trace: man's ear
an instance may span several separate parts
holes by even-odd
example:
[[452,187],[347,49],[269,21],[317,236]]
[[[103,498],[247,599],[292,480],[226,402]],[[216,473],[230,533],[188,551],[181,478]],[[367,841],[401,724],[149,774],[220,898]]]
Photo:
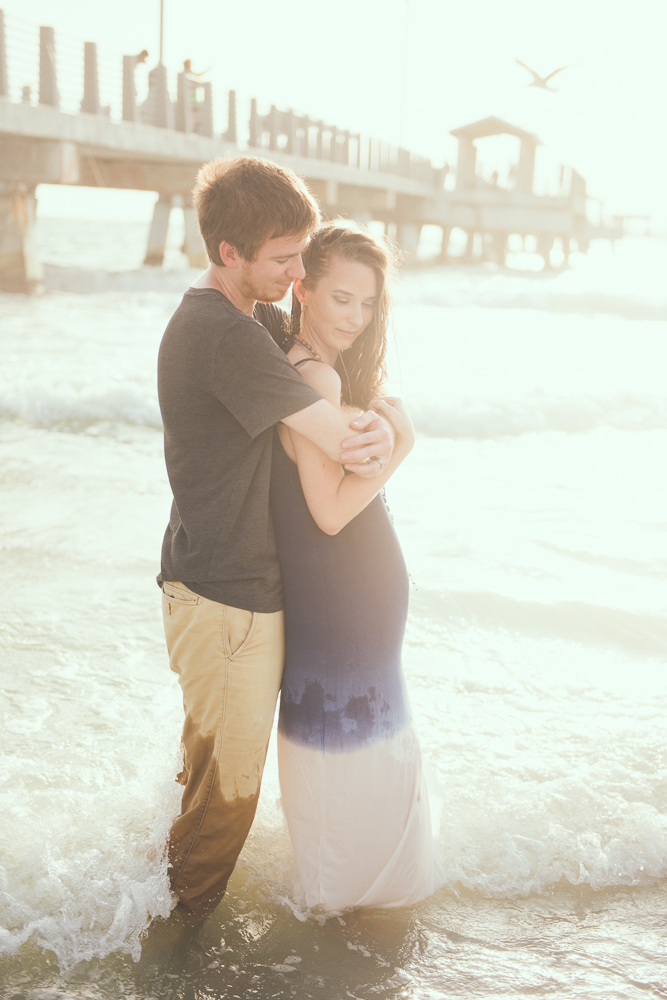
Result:
[[219,244],[219,253],[223,265],[232,269],[238,268],[240,259],[238,252],[234,246],[227,242],[224,241]]
[[306,294],[306,290],[301,279],[295,279],[293,283],[293,287],[294,293],[299,301],[299,302],[303,304]]

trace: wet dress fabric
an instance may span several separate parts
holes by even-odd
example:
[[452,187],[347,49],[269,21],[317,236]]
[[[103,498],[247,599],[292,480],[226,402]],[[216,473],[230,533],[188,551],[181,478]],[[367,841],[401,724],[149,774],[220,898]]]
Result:
[[281,692],[278,744],[281,797],[307,907],[332,910],[358,906],[395,907],[414,903],[432,894],[443,882],[436,841],[440,799],[414,732],[401,664],[401,651],[408,604],[408,578],[400,546],[383,500],[380,495],[334,537],[319,530],[308,509],[296,466],[287,456],[276,430],[271,474],[271,504],[284,587],[286,656]]

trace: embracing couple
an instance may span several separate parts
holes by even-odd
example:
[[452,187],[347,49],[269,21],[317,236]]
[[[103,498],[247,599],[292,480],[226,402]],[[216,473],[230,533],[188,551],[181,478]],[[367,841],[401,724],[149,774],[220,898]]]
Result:
[[[185,294],[165,332],[159,358],[159,395],[164,427],[166,460],[174,501],[163,547],[160,582],[170,666],[179,676],[184,702],[182,805],[169,837],[170,882],[185,916],[203,917],[219,903],[253,821],[277,699],[281,691],[278,744],[281,796],[307,906],[327,911],[356,906],[402,906],[430,896],[443,882],[436,844],[437,805],[411,721],[400,660],[409,588],[402,554],[383,499],[382,487],[413,447],[413,429],[401,401],[382,396],[388,322],[390,253],[386,245],[348,224],[321,225],[317,204],[301,179],[263,159],[244,157],[203,165],[193,195],[210,267]],[[274,306],[292,286],[291,316]]]

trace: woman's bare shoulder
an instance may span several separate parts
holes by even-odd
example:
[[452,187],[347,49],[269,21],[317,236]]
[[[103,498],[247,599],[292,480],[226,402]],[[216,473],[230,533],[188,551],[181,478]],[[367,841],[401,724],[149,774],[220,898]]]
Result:
[[298,367],[299,374],[326,399],[339,405],[342,385],[340,377],[333,367],[328,364],[316,360],[305,350],[295,345],[286,356],[295,365],[303,361]]
[[310,362],[299,366],[299,372],[307,382],[319,391],[328,388],[337,391],[339,398],[342,384],[340,377],[333,367],[328,364],[314,361],[314,359],[310,359]]

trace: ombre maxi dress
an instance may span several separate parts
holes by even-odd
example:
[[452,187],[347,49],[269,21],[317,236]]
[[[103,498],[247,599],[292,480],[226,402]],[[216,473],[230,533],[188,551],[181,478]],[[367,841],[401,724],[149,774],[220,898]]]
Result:
[[296,466],[286,454],[276,430],[272,463],[271,502],[284,588],[286,639],[286,659],[281,692],[278,745],[281,797],[307,907],[330,910],[364,906],[394,907],[412,904],[431,895],[444,883],[437,845],[440,803],[437,787],[422,756],[412,721],[401,664],[401,651],[408,604],[408,578],[400,546],[382,497],[378,496],[336,536],[329,536],[318,528],[308,509]]

